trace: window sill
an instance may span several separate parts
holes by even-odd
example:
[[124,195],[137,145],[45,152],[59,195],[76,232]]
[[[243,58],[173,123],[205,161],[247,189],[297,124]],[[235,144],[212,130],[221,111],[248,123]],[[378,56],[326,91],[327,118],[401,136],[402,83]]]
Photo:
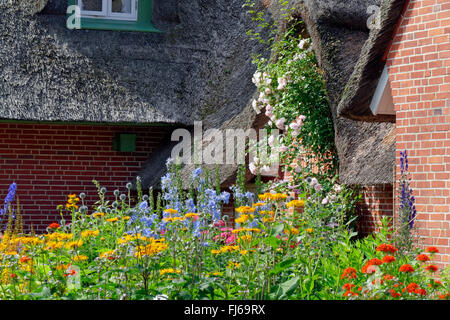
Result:
[[81,29],[105,30],[124,31],[152,32],[160,33],[163,32],[154,27],[151,23],[147,22],[146,23],[134,21],[126,21],[106,19],[101,19],[81,18]]

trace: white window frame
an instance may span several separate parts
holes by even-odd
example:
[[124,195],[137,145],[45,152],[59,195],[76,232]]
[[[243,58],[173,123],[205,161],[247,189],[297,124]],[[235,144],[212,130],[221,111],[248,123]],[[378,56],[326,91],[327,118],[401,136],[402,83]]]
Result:
[[[112,12],[112,0],[102,0],[102,11],[89,11],[81,10],[81,17],[92,18],[105,19],[118,20],[133,21],[137,21],[138,4],[138,0],[131,0],[131,13],[124,13]],[[82,9],[82,0],[78,0],[78,6]]]
[[384,68],[373,97],[370,106],[373,115],[396,115],[392,94],[388,72],[388,68],[386,65]]

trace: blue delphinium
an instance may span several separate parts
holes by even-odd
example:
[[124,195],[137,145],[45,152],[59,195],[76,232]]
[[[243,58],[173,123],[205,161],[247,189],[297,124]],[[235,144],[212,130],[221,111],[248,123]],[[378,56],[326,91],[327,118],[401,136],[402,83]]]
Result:
[[400,152],[400,164],[401,172],[400,185],[401,189],[400,194],[400,214],[402,215],[401,220],[405,223],[409,224],[410,229],[412,229],[414,225],[414,221],[417,213],[415,205],[415,199],[412,195],[413,191],[410,187],[410,182],[408,178],[408,162],[407,151],[405,150],[404,152]]
[[2,220],[2,216],[8,212],[10,204],[14,201],[14,199],[17,189],[17,185],[16,183],[12,183],[9,188],[8,191],[8,193],[4,200],[4,208],[2,209],[0,209],[0,221]]

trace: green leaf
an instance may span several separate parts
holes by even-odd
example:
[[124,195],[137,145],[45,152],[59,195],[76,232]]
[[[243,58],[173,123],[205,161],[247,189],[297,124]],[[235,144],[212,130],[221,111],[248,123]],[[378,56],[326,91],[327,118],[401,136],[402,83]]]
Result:
[[277,274],[285,270],[291,266],[296,260],[295,258],[289,258],[277,264],[270,272],[271,275]]

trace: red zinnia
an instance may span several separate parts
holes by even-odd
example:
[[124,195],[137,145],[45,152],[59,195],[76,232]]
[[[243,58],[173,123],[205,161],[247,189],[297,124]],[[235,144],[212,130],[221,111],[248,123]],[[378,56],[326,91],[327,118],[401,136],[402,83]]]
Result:
[[359,296],[359,294],[351,291],[348,291],[346,292],[342,295],[346,297],[350,295],[355,296]]
[[417,256],[417,260],[420,261],[424,262],[429,261],[430,261],[430,259],[428,255],[424,254],[420,254]]
[[341,279],[342,279],[346,278],[350,280],[356,278],[357,278],[356,271],[357,273],[356,269],[355,269],[351,267],[347,267],[349,268],[344,269],[343,274],[342,272]]
[[345,283],[347,284],[344,284],[342,288],[347,291],[350,291],[354,286],[355,288],[355,285],[350,283]]
[[383,257],[382,262],[385,263],[391,263],[395,261],[396,260],[395,257],[388,255],[387,255]]
[[374,259],[369,260],[363,267],[361,271],[363,273],[373,273],[376,271],[374,267],[370,267],[372,266],[379,265],[383,264],[383,261],[377,258],[372,258]]
[[394,278],[394,276],[387,274],[383,276],[383,279],[386,280],[393,280]]
[[426,248],[426,252],[433,253],[439,253],[439,250],[435,247],[434,246]]
[[19,261],[21,262],[19,263],[26,263],[32,259],[27,256],[22,256],[24,257],[21,257]]
[[68,277],[68,276],[72,276],[76,274],[76,271],[72,269],[72,270],[67,271],[63,276]]
[[415,290],[419,289],[419,288],[418,284],[414,283],[410,283],[405,289],[403,289],[404,292],[406,288],[406,290],[410,293],[414,292]]
[[392,245],[388,244],[380,244],[377,248],[376,250],[382,252],[387,252],[394,253],[399,250]]
[[430,265],[426,267],[426,270],[430,272],[436,272],[438,269],[438,267],[434,265]]
[[399,269],[400,272],[412,272],[410,273],[414,272],[414,268],[410,265],[408,264],[404,264],[406,265],[402,265]]
[[51,224],[50,224],[48,228],[51,229],[57,229],[61,226],[57,223],[53,223]]
[[398,297],[402,296],[400,295],[402,294],[398,293],[393,289],[389,289],[389,291],[391,295],[393,298]]
[[414,291],[415,293],[420,295],[423,296],[427,295],[427,291],[424,289],[418,288],[420,289],[417,289]]

